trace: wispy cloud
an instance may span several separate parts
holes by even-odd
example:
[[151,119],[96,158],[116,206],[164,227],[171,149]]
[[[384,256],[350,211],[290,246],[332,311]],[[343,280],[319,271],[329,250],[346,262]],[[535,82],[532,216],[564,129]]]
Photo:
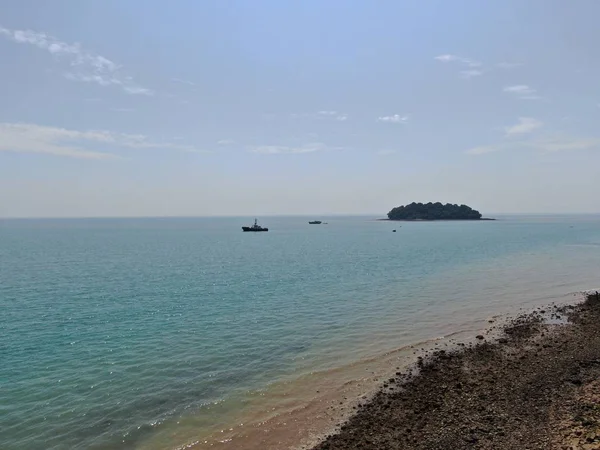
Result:
[[580,137],[565,136],[559,135],[557,136],[548,136],[532,139],[521,140],[492,145],[476,147],[468,150],[465,153],[476,156],[494,152],[518,149],[532,149],[544,152],[551,152],[572,151],[593,149],[597,148],[600,149],[600,138]]
[[496,67],[507,70],[523,66],[525,64],[521,63],[515,63],[505,62],[501,62],[497,64],[496,63]]
[[337,111],[327,110],[322,110],[324,111],[319,111],[317,114],[322,117],[335,117],[336,120],[341,121],[345,121],[347,120],[349,116],[345,113],[341,113]]
[[541,128],[543,126],[543,122],[531,117],[519,117],[519,121],[516,125],[510,126],[505,128],[505,132],[507,136],[511,136],[523,134],[530,133],[537,129]]
[[0,151],[16,152],[21,153],[38,153],[69,157],[89,159],[105,159],[116,158],[116,155],[108,153],[89,150],[72,143],[84,141],[98,141],[100,136],[93,134],[52,127],[47,127],[29,124],[18,124],[4,123],[0,125]]
[[388,149],[384,149],[377,151],[377,155],[382,156],[388,156],[396,153],[396,150]]
[[0,151],[23,153],[37,153],[77,158],[92,159],[103,159],[118,158],[116,154],[86,148],[86,146],[100,144],[104,147],[108,146],[115,147],[139,149],[158,148],[191,152],[198,152],[194,147],[166,142],[161,143],[152,141],[146,136],[137,134],[128,134],[99,130],[81,131],[34,124],[18,123],[0,123]]
[[301,118],[324,119],[334,119],[338,121],[345,121],[349,119],[349,115],[346,113],[340,112],[333,110],[322,110],[315,113],[293,113],[291,118]]
[[506,92],[512,93],[520,95],[527,94],[525,95],[531,94],[536,92],[535,90],[531,88],[527,85],[514,85],[512,86],[508,86],[503,89],[505,93]]
[[175,83],[185,84],[191,86],[196,86],[196,83],[187,80],[176,78],[172,78],[171,81]]
[[[152,95],[155,93],[152,90],[138,86],[124,85],[126,86],[122,86],[122,88],[126,93],[136,95]],[[113,83],[116,84],[120,84],[118,83]]]
[[531,145],[540,150],[551,152],[582,150],[594,148],[600,148],[600,138],[579,138],[564,136],[555,136],[537,140],[531,143]]
[[[481,69],[484,65],[482,63],[473,59],[451,54],[444,54],[435,57],[434,59],[443,63],[453,63],[465,66],[469,68],[462,71],[460,73],[461,78],[468,79],[483,75],[491,69],[485,71]],[[494,67],[501,69],[508,70],[522,66],[522,63],[501,62],[494,65]]]
[[514,85],[512,86],[508,86],[503,89],[504,92],[508,93],[517,97],[521,99],[532,100],[538,100],[542,98],[538,95],[536,90],[527,85]]
[[235,143],[235,141],[231,139],[224,139],[217,141],[217,144],[220,145],[231,145]]
[[255,153],[266,154],[298,154],[311,153],[332,150],[338,150],[341,148],[329,147],[323,143],[317,142],[315,143],[311,143],[299,146],[266,145],[253,147],[250,150]]
[[470,58],[463,57],[456,55],[449,54],[445,54],[434,57],[434,59],[443,63],[455,63],[459,65],[466,66],[467,68],[459,73],[460,77],[467,80],[475,77],[482,76],[485,72],[481,69],[482,63],[479,62]]
[[483,75],[485,73],[481,70],[473,69],[469,70],[465,70],[460,72],[461,77],[468,79],[479,76]]
[[137,95],[153,95],[153,91],[135,83],[131,77],[124,74],[121,66],[107,58],[84,49],[79,43],[69,44],[47,34],[30,30],[12,30],[0,26],[0,35],[5,37],[16,43],[31,45],[48,52],[55,57],[57,61],[66,61],[70,68],[63,73],[68,80],[97,84],[101,86],[114,86],[118,87],[128,94]]
[[113,108],[109,109],[112,111],[119,112],[133,112],[137,111],[133,108],[120,108],[116,107],[118,108]]
[[450,54],[445,54],[434,57],[434,59],[438,61],[446,63],[455,62],[459,63],[464,64],[470,67],[478,67],[482,66],[482,63],[472,59],[459,56]]
[[387,116],[381,116],[377,118],[377,121],[390,123],[403,124],[407,123],[409,119],[408,115],[401,116],[398,114],[393,114],[395,115]]
[[501,149],[501,147],[499,146],[495,146],[491,145],[489,146],[481,146],[469,149],[465,153],[472,155],[480,155],[495,152]]

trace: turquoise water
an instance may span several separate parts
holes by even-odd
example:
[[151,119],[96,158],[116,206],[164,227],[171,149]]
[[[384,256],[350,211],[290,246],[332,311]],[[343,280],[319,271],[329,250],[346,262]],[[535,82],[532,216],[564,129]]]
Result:
[[[0,449],[131,449],[150,441],[163,428],[174,427],[181,418],[196,417],[203,427],[226,421],[247,394],[280,379],[332,368],[373,353],[446,332],[495,312],[594,287],[600,262],[600,217],[588,216],[558,217],[508,217],[492,222],[387,223],[363,217],[330,217],[327,225],[307,225],[307,218],[273,217],[261,221],[272,230],[267,233],[242,233],[240,227],[251,222],[248,218],[161,219],[0,220]],[[206,411],[214,404],[222,405],[218,413]],[[174,448],[187,442],[172,442]]]

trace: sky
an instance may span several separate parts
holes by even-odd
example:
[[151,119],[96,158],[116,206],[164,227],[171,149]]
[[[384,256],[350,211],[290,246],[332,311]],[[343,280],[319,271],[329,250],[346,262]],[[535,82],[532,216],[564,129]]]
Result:
[[589,0],[418,1],[266,0],[85,1],[75,0],[4,0],[0,6],[0,217],[192,216],[306,214],[385,214],[393,207],[414,201],[464,203],[484,213],[599,213],[600,120],[600,2]]

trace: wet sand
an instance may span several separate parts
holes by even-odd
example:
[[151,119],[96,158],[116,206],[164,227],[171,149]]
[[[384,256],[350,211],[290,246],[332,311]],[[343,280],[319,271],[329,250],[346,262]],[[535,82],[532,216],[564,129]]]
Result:
[[356,411],[335,433],[327,437],[312,450],[390,449],[600,449],[600,297],[591,293],[584,302],[574,306],[555,306],[517,317],[502,326],[491,327],[490,334],[478,336],[478,343],[464,345],[458,350],[440,350],[428,352],[409,370],[397,373],[386,381],[372,398],[355,405]]
[[327,371],[310,374],[271,386],[263,401],[259,401],[251,406],[248,411],[239,418],[238,425],[224,426],[222,431],[214,432],[178,449],[263,450],[273,450],[309,448],[319,443],[324,435],[330,432],[354,414],[354,407],[358,402],[371,397],[376,393],[382,380],[386,379],[394,373],[394,367],[409,367],[416,359],[414,347],[423,348],[435,348],[441,340],[432,340],[400,348]]

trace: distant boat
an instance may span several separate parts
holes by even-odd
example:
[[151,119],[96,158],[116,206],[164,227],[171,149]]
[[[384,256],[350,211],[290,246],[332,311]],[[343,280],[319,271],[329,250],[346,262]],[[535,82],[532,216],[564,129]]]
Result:
[[322,221],[315,220],[317,221],[310,221],[307,223],[312,224],[322,224]]
[[258,225],[257,220],[256,218],[253,226],[243,226],[242,228],[244,232],[267,232],[268,230],[269,229]]

